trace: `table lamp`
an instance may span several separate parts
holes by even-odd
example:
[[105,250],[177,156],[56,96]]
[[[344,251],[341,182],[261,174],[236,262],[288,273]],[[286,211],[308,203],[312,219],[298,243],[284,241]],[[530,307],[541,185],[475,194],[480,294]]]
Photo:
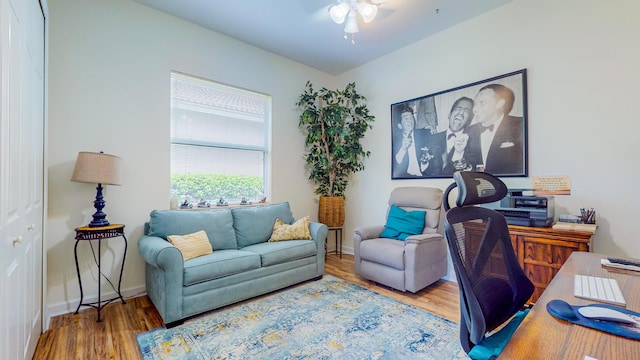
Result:
[[121,185],[121,174],[120,170],[121,164],[121,158],[117,156],[103,153],[85,152],[79,152],[77,158],[72,176],[71,181],[97,184],[97,192],[94,204],[96,211],[93,215],[93,220],[87,225],[90,227],[101,227],[111,225],[106,218],[106,214],[102,210],[105,206],[105,202],[102,194],[103,184],[114,185]]

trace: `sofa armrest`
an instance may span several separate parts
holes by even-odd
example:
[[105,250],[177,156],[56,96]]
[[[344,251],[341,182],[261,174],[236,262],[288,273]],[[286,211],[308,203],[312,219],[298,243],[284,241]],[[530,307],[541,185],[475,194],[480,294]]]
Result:
[[316,243],[317,253],[317,276],[322,276],[324,273],[325,249],[325,244],[328,233],[328,228],[325,224],[314,222],[309,222],[309,232],[313,239]]
[[380,237],[380,235],[384,229],[384,226],[379,225],[381,226],[372,226],[362,227],[355,229],[355,235],[360,237],[360,240],[365,240],[369,239],[378,238]]
[[159,268],[179,270],[181,274],[184,267],[182,253],[171,243],[159,237],[143,235],[138,242],[138,249],[141,256],[146,263]]
[[182,295],[184,264],[182,253],[172,244],[160,237],[150,236],[144,235],[138,241],[138,249],[140,255],[146,263],[145,276],[146,291],[158,311],[166,324],[182,319],[183,315],[183,299]]
[[325,224],[314,222],[310,222],[309,225],[309,232],[315,242],[322,244],[322,245],[324,249],[324,243],[328,234],[328,228]]

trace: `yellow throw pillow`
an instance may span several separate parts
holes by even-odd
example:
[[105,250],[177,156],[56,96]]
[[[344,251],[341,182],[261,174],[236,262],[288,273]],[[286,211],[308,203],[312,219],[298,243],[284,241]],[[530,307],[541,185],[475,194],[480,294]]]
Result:
[[183,256],[184,261],[204,255],[213,253],[211,244],[205,231],[202,230],[191,234],[181,235],[170,235],[167,237],[168,241],[179,249]]
[[284,223],[278,218],[276,220],[273,229],[271,238],[267,241],[272,242],[288,240],[295,240],[304,239],[311,240],[312,238],[309,231],[309,216],[307,216],[298,220],[293,224],[289,225]]

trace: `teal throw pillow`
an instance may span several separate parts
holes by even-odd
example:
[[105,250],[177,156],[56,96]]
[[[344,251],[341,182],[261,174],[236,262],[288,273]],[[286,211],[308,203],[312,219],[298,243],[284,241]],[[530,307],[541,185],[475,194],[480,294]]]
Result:
[[397,206],[392,205],[389,211],[387,222],[383,231],[380,235],[380,237],[403,240],[412,235],[420,234],[423,232],[426,212],[424,211],[407,211]]

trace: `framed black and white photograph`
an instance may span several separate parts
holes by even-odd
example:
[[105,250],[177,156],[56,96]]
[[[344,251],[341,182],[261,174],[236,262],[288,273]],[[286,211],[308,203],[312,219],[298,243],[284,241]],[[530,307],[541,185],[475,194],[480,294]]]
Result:
[[528,169],[527,156],[527,114],[526,69],[521,70],[410,100],[403,101],[391,105],[392,146],[391,163],[392,179],[435,178],[450,178],[455,171],[471,170],[488,172],[496,176],[507,177],[526,177]]

